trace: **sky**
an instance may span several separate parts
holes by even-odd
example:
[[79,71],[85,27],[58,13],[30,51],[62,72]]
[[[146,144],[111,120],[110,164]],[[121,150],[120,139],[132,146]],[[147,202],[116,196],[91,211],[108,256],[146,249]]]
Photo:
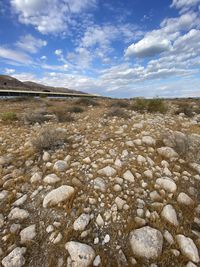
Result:
[[106,96],[122,98],[139,97],[200,97],[200,0],[58,0],[0,0],[0,73],[13,76],[22,81],[33,81],[52,86],[74,89]]

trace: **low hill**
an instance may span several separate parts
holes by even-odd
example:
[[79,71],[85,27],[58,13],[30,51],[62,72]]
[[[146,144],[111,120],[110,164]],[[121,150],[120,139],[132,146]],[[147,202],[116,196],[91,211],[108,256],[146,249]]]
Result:
[[6,75],[0,75],[0,90],[18,90],[35,91],[52,92],[56,92],[75,93],[79,93],[86,94],[83,92],[79,91],[61,87],[56,87],[46,86],[42,84],[36,83],[31,81],[27,81],[23,82],[13,77]]

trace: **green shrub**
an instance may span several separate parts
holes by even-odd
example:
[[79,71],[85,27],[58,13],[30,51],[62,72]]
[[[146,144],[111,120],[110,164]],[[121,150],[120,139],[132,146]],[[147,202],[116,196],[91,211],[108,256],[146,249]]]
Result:
[[74,106],[68,109],[68,111],[72,113],[83,113],[84,111],[84,109],[80,107],[76,106]]
[[1,113],[0,116],[3,121],[13,121],[17,120],[17,116],[15,112],[3,112],[5,113]]
[[148,100],[140,98],[137,98],[134,102],[132,106],[132,109],[136,111],[143,112],[147,110],[148,102]]
[[58,147],[63,145],[67,140],[67,138],[66,133],[60,130],[50,127],[45,127],[38,133],[37,137],[33,139],[32,143],[33,147],[36,151],[41,152],[44,150],[49,150],[54,149]]
[[167,107],[165,103],[164,104],[164,100],[156,98],[154,99],[152,99],[148,101],[147,111],[153,113],[159,112],[160,113],[166,113],[168,108]]

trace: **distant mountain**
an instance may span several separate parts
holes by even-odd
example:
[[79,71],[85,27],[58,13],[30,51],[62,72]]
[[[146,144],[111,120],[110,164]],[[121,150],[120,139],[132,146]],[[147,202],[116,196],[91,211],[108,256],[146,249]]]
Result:
[[15,78],[7,75],[0,75],[0,90],[15,90],[34,91],[53,92],[58,92],[73,93],[77,93],[86,94],[86,93],[79,91],[61,87],[55,87],[47,86],[37,83],[29,81],[22,82]]

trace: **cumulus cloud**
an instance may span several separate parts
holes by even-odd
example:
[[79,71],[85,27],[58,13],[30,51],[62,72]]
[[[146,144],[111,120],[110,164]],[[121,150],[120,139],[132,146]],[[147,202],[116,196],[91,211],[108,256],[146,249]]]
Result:
[[17,47],[21,49],[30,53],[34,53],[38,52],[38,50],[47,45],[47,42],[44,40],[37,38],[33,37],[33,36],[29,34],[20,38],[20,39],[16,44]]
[[174,7],[180,10],[182,11],[180,12],[184,12],[187,11],[192,8],[196,6],[198,4],[200,4],[200,0],[173,0],[171,6],[172,7]]
[[133,55],[137,57],[141,57],[141,58],[154,56],[163,52],[171,49],[171,42],[167,39],[158,36],[154,36],[148,35],[147,36],[135,44],[133,44],[127,48],[127,49],[125,52],[125,56],[131,56]]
[[44,34],[53,33],[53,34],[66,32],[68,26],[73,16],[75,16],[83,12],[89,8],[95,6],[97,0],[36,0],[10,0],[11,6],[16,14],[17,14],[21,23],[29,25],[33,25],[38,31]]

